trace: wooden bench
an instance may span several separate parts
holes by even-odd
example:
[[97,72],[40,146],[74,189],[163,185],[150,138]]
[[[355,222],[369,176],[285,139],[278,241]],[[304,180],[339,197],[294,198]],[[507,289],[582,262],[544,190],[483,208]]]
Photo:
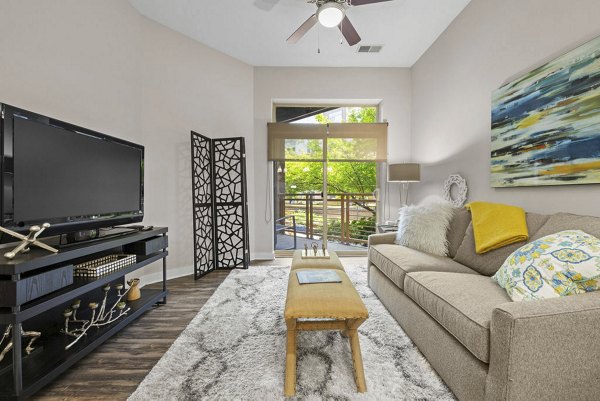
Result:
[[[297,348],[296,341],[297,331],[334,330],[341,330],[342,335],[349,337],[352,353],[355,380],[358,392],[367,392],[358,334],[357,329],[368,317],[368,312],[362,300],[348,277],[335,253],[331,252],[331,259],[320,259],[314,260],[302,259],[298,250],[294,256],[288,283],[288,288],[284,316],[287,327],[287,339],[286,370],[284,390],[286,396],[295,396],[296,378]],[[316,268],[337,270],[342,282],[336,283],[299,284],[296,272],[305,269],[309,270]]]

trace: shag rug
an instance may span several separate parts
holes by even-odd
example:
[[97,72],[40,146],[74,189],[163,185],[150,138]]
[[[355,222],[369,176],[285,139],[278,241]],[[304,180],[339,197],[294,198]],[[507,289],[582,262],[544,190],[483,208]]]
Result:
[[[259,266],[244,270],[234,270],[230,274],[131,396],[130,401],[167,400],[283,400],[286,341],[286,330],[283,318],[289,267]],[[367,285],[367,270],[365,265],[344,263],[346,270],[368,308],[370,317],[359,329],[361,346],[368,392],[363,394],[356,393],[349,342],[337,332],[302,332],[298,334],[297,399],[310,400],[455,400],[453,395]]]

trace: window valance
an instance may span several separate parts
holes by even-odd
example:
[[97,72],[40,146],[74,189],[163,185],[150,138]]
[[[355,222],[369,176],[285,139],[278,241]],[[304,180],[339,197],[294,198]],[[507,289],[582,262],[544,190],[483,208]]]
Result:
[[276,123],[268,123],[268,160],[273,161],[298,160],[325,161],[387,161],[387,123],[338,123],[316,124]]

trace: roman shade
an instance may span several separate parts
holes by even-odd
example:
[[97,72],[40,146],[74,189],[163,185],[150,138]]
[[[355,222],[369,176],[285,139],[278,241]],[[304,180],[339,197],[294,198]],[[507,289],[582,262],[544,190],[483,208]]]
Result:
[[[338,123],[316,124],[276,123],[268,123],[268,161],[302,160],[323,161],[387,161],[387,123]],[[347,146],[349,142],[353,142],[353,146]],[[295,150],[301,148],[301,153]]]

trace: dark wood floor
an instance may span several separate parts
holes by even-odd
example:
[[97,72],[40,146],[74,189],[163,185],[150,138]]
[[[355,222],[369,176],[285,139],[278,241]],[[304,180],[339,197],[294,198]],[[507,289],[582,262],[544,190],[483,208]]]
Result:
[[[167,304],[149,311],[105,343],[36,395],[33,400],[108,400],[115,401],[127,399],[162,356],[216,289],[228,275],[230,271],[214,271],[195,282],[191,276],[169,280],[168,285],[170,293]],[[158,285],[149,285],[149,289]]]

